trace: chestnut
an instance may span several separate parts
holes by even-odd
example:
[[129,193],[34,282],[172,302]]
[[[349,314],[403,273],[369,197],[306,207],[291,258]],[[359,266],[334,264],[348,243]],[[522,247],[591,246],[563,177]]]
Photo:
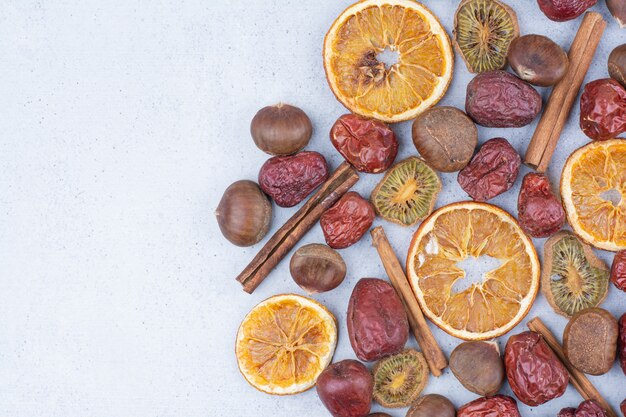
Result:
[[283,156],[293,154],[304,148],[308,143],[312,134],[312,125],[310,120],[306,113],[299,108],[288,104],[279,103],[273,106],[267,106],[258,111],[252,120],[250,129],[252,137],[257,147],[263,151],[271,155],[279,155]]
[[408,411],[405,417],[456,417],[456,411],[454,406],[448,398],[438,394],[429,394],[418,398],[412,405]]
[[626,25],[626,0],[606,0],[606,4],[611,14],[615,19],[621,28],[624,28]]
[[482,396],[491,396],[496,394],[502,386],[504,381],[505,371],[504,364],[498,346],[496,342],[478,341],[470,341],[459,344],[453,351],[450,357],[449,365],[452,372],[465,388],[472,392]]
[[327,367],[319,376],[316,383],[316,389],[319,397],[324,405],[333,417],[363,417],[368,415],[371,409],[372,396],[373,392],[373,378],[369,370],[361,363],[355,360],[343,360]]
[[332,290],[342,283],[346,274],[346,265],[342,257],[338,252],[326,245],[322,244],[311,244],[300,247],[293,255],[290,262],[290,273],[295,282],[310,295]]
[[608,63],[608,71],[610,76],[617,81],[623,86],[626,87],[626,44],[622,44],[613,49],[609,56]]
[[511,67],[520,78],[532,84],[539,86],[552,86],[562,79],[566,73],[569,65],[569,60],[567,54],[560,46],[550,39],[541,35],[530,34],[519,37],[513,40],[508,51],[508,60]]
[[255,182],[247,180],[240,180],[230,185],[224,193],[215,212],[219,227],[224,237],[237,246],[250,246],[260,241],[267,233],[271,224],[272,207],[270,201],[260,188]]

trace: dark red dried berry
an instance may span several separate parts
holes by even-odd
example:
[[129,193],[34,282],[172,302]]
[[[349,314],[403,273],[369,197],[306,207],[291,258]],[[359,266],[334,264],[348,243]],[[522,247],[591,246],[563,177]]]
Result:
[[268,159],[261,168],[259,175],[259,184],[263,191],[267,194],[281,207],[291,207],[299,203],[328,178],[329,173],[325,158],[318,152],[306,151],[289,156],[278,156]]
[[377,173],[385,171],[394,162],[398,149],[398,144],[395,134],[391,128],[383,122],[351,114],[347,114],[340,117],[333,126],[330,132],[330,138],[333,145],[339,152],[357,171],[369,173]]
[[599,79],[591,82],[585,85],[580,102],[580,127],[586,135],[594,140],[603,140],[612,139],[626,131],[626,90],[616,81],[612,79]]
[[368,230],[371,226],[375,218],[375,213],[373,205],[368,201],[364,199],[356,192],[348,192],[332,207],[323,214],[320,219],[320,223],[326,242],[331,248],[338,249],[349,247],[358,241]]
[[623,372],[626,376],[626,312],[621,317],[618,322],[619,331],[618,346],[618,359]]
[[518,199],[518,216],[521,227],[531,236],[538,238],[547,237],[557,232],[564,226],[565,220],[565,213],[562,204],[556,197],[552,191],[548,178],[544,174],[530,173],[524,177]]
[[505,138],[494,138],[485,142],[466,167],[459,172],[458,177],[458,181],[462,189],[466,191],[474,200],[481,201],[486,201],[510,189],[518,176],[521,163],[521,158],[517,152],[509,143]]
[[623,250],[616,253],[613,259],[611,270],[610,278],[612,283],[619,289],[626,292],[626,250]]
[[576,18],[586,11],[589,8],[596,4],[598,0],[538,0],[538,4],[543,13],[551,20],[559,22],[571,20]]
[[521,417],[515,400],[509,396],[503,395],[497,395],[490,397],[485,397],[479,398],[464,405],[457,411],[457,417]]

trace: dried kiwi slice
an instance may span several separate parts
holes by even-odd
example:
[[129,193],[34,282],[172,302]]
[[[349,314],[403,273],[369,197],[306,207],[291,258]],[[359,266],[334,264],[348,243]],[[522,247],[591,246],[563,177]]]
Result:
[[374,366],[373,371],[374,386],[373,395],[374,400],[385,407],[392,408],[396,408],[409,406],[419,395],[425,386],[427,381],[429,371],[423,354],[412,349],[407,349],[397,354],[390,356],[381,360]]
[[409,157],[390,168],[384,177],[372,192],[371,199],[378,215],[387,220],[406,226],[411,226],[431,214],[441,187],[441,182],[436,172],[423,160],[417,157]]
[[605,298],[607,294],[609,277],[610,273],[608,268],[594,253],[591,247],[580,240],[570,232],[559,232],[546,241],[544,248],[544,265],[542,273],[542,291],[556,312],[566,317],[570,317],[584,309],[598,306]]
[[515,12],[507,5],[497,0],[464,0],[459,5],[455,15],[454,26],[454,44],[464,60],[469,71],[473,73],[479,73],[503,68],[506,64],[506,58],[511,41],[519,36],[519,27]]

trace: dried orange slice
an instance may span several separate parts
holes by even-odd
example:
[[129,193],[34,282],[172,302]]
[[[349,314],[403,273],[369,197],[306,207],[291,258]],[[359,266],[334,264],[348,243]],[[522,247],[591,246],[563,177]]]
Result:
[[[540,264],[532,242],[513,217],[503,210],[490,204],[474,202],[461,202],[444,206],[433,213],[420,225],[413,238],[407,256],[407,273],[414,292],[424,312],[436,325],[453,336],[467,340],[481,340],[494,338],[507,332],[520,322],[530,309],[538,291],[540,279]],[[485,272],[473,282],[465,273],[476,274],[463,266],[468,260],[478,264],[484,262]]]
[[[414,0],[363,0],[349,7],[336,19],[325,37],[323,53],[325,71],[331,89],[341,103],[354,113],[388,122],[397,122],[410,119],[436,104],[445,93],[453,73],[453,54],[449,37],[436,17],[424,6]],[[385,53],[397,56],[385,64],[383,57]]]
[[575,234],[591,245],[604,250],[615,251],[626,249],[626,140],[620,139],[613,139],[604,141],[592,142],[580,148],[570,155],[563,169],[561,180],[561,196],[568,220]]
[[247,314],[239,328],[236,341],[236,354],[239,368],[246,380],[257,389],[270,394],[281,395],[295,394],[311,388],[315,383],[319,375],[331,361],[337,341],[337,330],[335,318],[324,306],[311,299],[293,294],[285,294],[271,297],[257,305]]

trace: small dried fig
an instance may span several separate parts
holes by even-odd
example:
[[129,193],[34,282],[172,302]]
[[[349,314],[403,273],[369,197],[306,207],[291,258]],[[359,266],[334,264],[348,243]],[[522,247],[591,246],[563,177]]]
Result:
[[[626,44],[622,44],[613,49],[609,56],[608,63],[608,70],[610,77],[614,79],[619,82],[622,86],[626,87]],[[619,0],[624,6],[626,8],[626,0]]]
[[312,127],[311,122],[307,115],[302,110],[297,107],[286,104],[280,103],[276,105],[265,107],[258,111],[252,120],[250,130],[254,141],[258,148],[271,155],[289,155],[297,152],[307,145],[312,135]]
[[371,226],[375,218],[375,212],[371,203],[363,198],[357,193],[351,191],[342,196],[336,203],[321,216],[320,223],[326,242],[332,249],[342,249],[350,246],[359,241]]
[[454,405],[444,396],[436,394],[429,394],[418,398],[412,405],[408,411],[406,417],[455,417],[456,413]]
[[364,417],[369,414],[371,407],[373,388],[373,379],[368,369],[361,363],[355,360],[343,360],[343,361],[332,364],[325,369],[319,376],[317,380],[316,387],[318,395],[324,405],[332,415],[334,417]]
[[562,79],[567,71],[569,64],[569,60],[565,51],[557,44],[547,37],[540,35],[531,34],[518,37],[512,41],[508,54],[508,60],[511,67],[521,79],[538,86],[552,86]]
[[521,417],[518,409],[516,400],[508,396],[499,394],[491,397],[482,397],[472,401],[464,405],[458,410],[457,417]]
[[300,247],[293,255],[290,262],[290,272],[292,277],[297,284],[306,291],[309,295],[329,291],[335,288],[343,282],[346,274],[346,265],[343,259],[339,253],[326,245],[322,244],[310,244]]
[[565,355],[573,366],[582,372],[593,375],[601,375],[607,373],[615,361],[618,336],[618,324],[616,319],[607,311],[600,308],[591,308],[580,311],[571,318],[565,329],[563,337],[563,347]]
[[438,171],[445,172],[453,172],[458,171],[467,165],[472,156],[478,140],[478,131],[473,121],[462,111],[453,107],[442,106],[429,109],[416,118],[412,126],[412,136],[415,147],[428,164]]
[[527,173],[523,180],[518,199],[518,218],[521,226],[530,236],[538,238],[550,236],[558,231],[564,226],[565,220],[565,213],[562,204],[553,193],[548,179],[546,175],[535,173]]
[[498,346],[496,342],[476,341],[463,342],[455,348],[451,354],[449,366],[455,376],[465,388],[472,392],[482,396],[487,396],[494,395],[499,391],[503,384],[505,375],[505,370]]
[[580,127],[587,136],[594,140],[606,140],[615,138],[620,134],[626,132],[626,89],[613,78],[594,80],[584,86],[580,101]]
[[539,6],[543,13],[551,20],[559,22],[571,20],[576,18],[586,11],[589,8],[597,3],[597,0],[537,0]]
[[619,23],[620,28],[624,28],[626,25],[626,0],[606,0],[606,4],[610,12],[615,19]]
[[223,194],[215,213],[219,227],[224,237],[237,246],[250,246],[260,241],[267,233],[271,224],[272,208],[270,201],[255,182],[247,180],[241,180],[230,185]]
[[620,290],[626,292],[626,250],[623,250],[616,253],[614,257],[611,269],[610,278],[611,282]]

